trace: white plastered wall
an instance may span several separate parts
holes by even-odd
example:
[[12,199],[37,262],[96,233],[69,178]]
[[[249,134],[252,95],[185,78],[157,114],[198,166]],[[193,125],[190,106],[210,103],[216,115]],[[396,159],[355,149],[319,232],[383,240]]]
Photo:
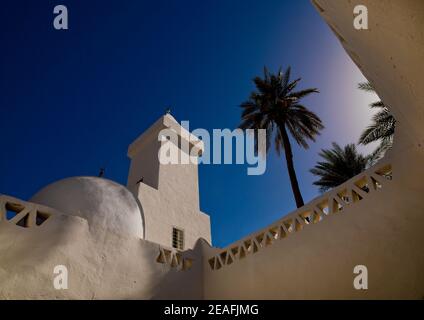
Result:
[[[0,299],[197,299],[203,295],[202,268],[202,261],[199,257],[201,246],[205,245],[200,241],[195,249],[186,251],[175,259],[176,252],[170,249],[134,236],[128,236],[100,226],[89,226],[87,219],[61,213],[51,208],[9,197],[0,195]],[[26,227],[16,225],[13,220],[6,221],[4,212],[7,203],[21,206],[31,213],[38,211],[51,215],[40,227],[32,223]],[[59,265],[66,266],[68,271],[68,290],[57,290],[54,286],[54,279],[59,275],[54,273],[54,268]],[[163,250],[167,253],[162,261],[157,260]]]
[[[192,262],[191,268],[185,271],[173,266],[169,253],[165,263],[157,262],[163,249],[159,244],[106,231],[90,234],[87,220],[74,216],[64,215],[50,208],[39,208],[43,211],[52,212],[52,217],[39,227],[23,228],[4,220],[4,211],[0,213],[0,298],[78,298],[85,299],[108,298],[213,298],[234,299],[238,298],[279,299],[313,298],[318,299],[364,298],[408,298],[421,299],[424,295],[424,253],[422,249],[424,218],[424,184],[423,127],[424,93],[420,76],[424,75],[423,2],[419,0],[377,1],[317,0],[323,17],[343,39],[342,44],[377,90],[379,95],[398,119],[394,148],[384,161],[392,166],[393,178],[360,200],[344,206],[342,212],[322,215],[317,223],[306,224],[282,238],[259,241],[259,248],[241,258],[239,253],[234,253],[230,264],[228,252],[265,233],[267,238],[273,236],[274,225],[249,236],[224,249],[212,248],[200,240],[193,250],[182,253]],[[187,198],[168,198],[170,194],[178,194],[177,182],[188,174],[190,183],[197,179],[197,171],[181,169],[166,174],[160,169],[157,173],[158,189],[145,183],[133,186],[145,169],[133,163],[128,186],[139,198],[145,213],[151,212],[146,222],[145,236],[156,242],[169,244],[167,228],[172,224],[179,224],[178,217],[193,231],[188,241],[194,241],[198,235],[207,238],[209,232],[209,219],[198,211],[198,196],[191,192]],[[352,28],[353,8],[354,4],[364,4],[369,8],[370,30],[360,34]],[[70,290],[60,291],[53,289],[53,267],[58,264],[68,265],[70,272]],[[330,199],[341,189],[353,190],[359,176],[286,217],[292,219],[305,211],[319,212],[317,206],[325,199]],[[369,273],[369,288],[365,292],[353,289],[353,267],[359,264],[367,265]],[[23,202],[0,195],[0,211],[2,202]],[[216,261],[224,252],[226,256],[219,269]],[[202,217],[199,223],[187,221],[196,215]],[[174,178],[161,184],[163,172],[165,178],[171,174]],[[364,173],[369,179],[378,166]],[[283,218],[275,223],[282,226],[287,219]],[[35,204],[23,203],[27,206],[39,206]],[[167,221],[173,222],[162,228]],[[151,175],[153,182],[157,176]]]
[[[394,147],[384,160],[393,170],[392,180],[384,182],[382,188],[364,196],[362,200],[345,206],[341,213],[323,215],[321,221],[303,226],[296,231],[276,240],[262,241],[256,253],[250,253],[241,259],[238,252],[229,257],[232,247],[236,253],[245,242],[240,241],[221,250],[211,248],[204,258],[205,286],[205,298],[244,299],[340,299],[347,298],[380,299],[405,298],[420,299],[424,298],[424,252],[421,247],[424,240],[424,203],[421,198],[424,193],[423,146],[424,94],[422,76],[424,72],[424,2],[419,0],[356,1],[352,0],[315,0],[317,10],[336,33],[347,52],[375,87],[378,94],[398,120]],[[358,4],[367,5],[370,30],[360,31],[353,29],[353,7]],[[355,290],[353,284],[355,264],[368,266],[369,290]],[[315,200],[287,217],[294,217],[306,210],[320,210],[315,206],[339,190],[354,188],[353,184],[358,181],[358,176],[322,197]],[[245,238],[250,241],[263,232],[272,238],[274,229],[268,228]],[[371,178],[373,167],[366,175]]]
[[[186,136],[190,135],[176,121],[173,117],[168,114],[162,117],[135,141],[130,145],[128,154],[132,160],[128,180],[128,187],[139,199],[144,211],[145,227],[145,239],[166,246],[172,246],[172,228],[176,227],[184,231],[184,249],[192,249],[199,238],[203,238],[210,243],[211,239],[209,216],[200,211],[199,202],[198,167],[196,163],[182,164],[159,164],[158,153],[162,143],[158,141],[159,132],[164,129],[171,129],[175,131],[181,140],[182,131]],[[196,137],[190,136],[191,141],[198,141]],[[144,182],[137,183],[142,176]],[[203,144],[200,142],[200,150]]]

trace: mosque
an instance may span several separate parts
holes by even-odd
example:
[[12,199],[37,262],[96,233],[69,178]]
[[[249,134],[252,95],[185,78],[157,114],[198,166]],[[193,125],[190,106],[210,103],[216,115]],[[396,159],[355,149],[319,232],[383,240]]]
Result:
[[[392,1],[354,0],[311,0],[313,5],[335,34],[348,54],[375,88],[381,98],[398,120],[394,146],[380,162],[336,188],[325,193],[287,215],[283,213],[278,221],[223,248],[213,247],[209,215],[200,211],[197,163],[165,165],[158,161],[158,151],[164,141],[158,141],[158,133],[165,128],[174,130],[182,140],[187,138],[177,121],[169,114],[162,116],[128,147],[130,162],[127,186],[99,177],[74,177],[55,182],[43,188],[27,201],[0,194],[0,299],[424,299],[424,231],[424,203],[421,198],[424,193],[424,92],[421,78],[424,73],[424,3],[420,0]],[[353,9],[356,4],[366,5],[369,17],[369,30],[356,30],[352,25]],[[369,282],[367,290],[354,288],[354,268],[358,265],[367,266]],[[58,289],[54,286],[55,266],[67,266],[68,287]],[[191,143],[189,147],[202,149],[201,142]]]

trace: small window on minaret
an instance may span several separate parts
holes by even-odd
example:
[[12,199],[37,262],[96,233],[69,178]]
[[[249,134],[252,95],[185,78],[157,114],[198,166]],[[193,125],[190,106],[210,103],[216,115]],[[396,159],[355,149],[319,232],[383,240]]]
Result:
[[176,228],[174,226],[172,234],[172,247],[177,249],[179,250],[183,250],[184,248],[184,231]]

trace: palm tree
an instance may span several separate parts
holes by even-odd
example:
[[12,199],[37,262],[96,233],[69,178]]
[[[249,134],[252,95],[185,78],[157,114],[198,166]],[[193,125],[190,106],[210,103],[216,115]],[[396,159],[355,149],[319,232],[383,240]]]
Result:
[[320,178],[312,184],[319,186],[322,193],[341,184],[365,170],[369,166],[370,156],[364,156],[357,151],[355,144],[349,144],[342,148],[338,144],[333,142],[332,149],[322,149],[319,154],[323,161],[318,161],[314,168],[309,171]]
[[[292,189],[297,207],[303,206],[304,202],[299,187],[295,171],[293,160],[293,154],[289,136],[289,132],[297,144],[304,148],[308,148],[308,140],[315,141],[315,138],[324,127],[319,117],[301,104],[301,99],[312,93],[319,93],[316,88],[305,89],[297,92],[293,91],[301,79],[299,78],[293,81],[290,80],[291,70],[290,66],[283,74],[280,67],[278,74],[271,74],[265,66],[263,78],[259,77],[255,77],[253,81],[256,87],[256,91],[252,92],[249,99],[240,105],[243,110],[241,115],[242,121],[239,127],[244,130],[249,129],[266,129],[266,152],[269,152],[271,140],[274,136],[275,149],[280,156],[280,150],[284,150],[289,175]],[[255,135],[256,147],[257,145],[257,135]]]
[[[396,121],[393,115],[389,111],[382,101],[378,101],[371,104],[370,105],[371,108],[377,108],[380,110],[372,117],[372,124],[368,126],[360,136],[359,143],[365,145],[375,141],[380,141],[380,146],[373,152],[374,162],[383,156],[387,150],[390,149],[393,143],[393,139],[395,128]],[[376,92],[370,82],[362,82],[364,83],[359,83],[358,88],[365,91],[370,92]]]

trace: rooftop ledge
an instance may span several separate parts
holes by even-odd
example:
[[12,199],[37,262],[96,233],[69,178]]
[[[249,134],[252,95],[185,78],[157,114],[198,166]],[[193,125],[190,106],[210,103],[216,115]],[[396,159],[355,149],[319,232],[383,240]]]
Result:
[[204,143],[199,138],[192,134],[179,124],[174,117],[169,114],[166,114],[161,117],[142,134],[132,143],[130,145],[128,149],[128,155],[131,159],[139,152],[143,145],[154,140],[159,141],[158,136],[161,130],[170,129],[177,133],[179,138],[189,143],[190,149],[197,148],[198,150],[197,154],[201,155],[204,150]]
[[392,167],[389,158],[385,157],[380,162],[335,188],[317,197],[302,207],[283,217],[276,222],[266,227],[255,233],[233,243],[223,249],[216,248],[217,254],[207,260],[212,270],[217,270],[236,261],[245,258],[248,254],[253,254],[266,247],[273,244],[277,240],[281,240],[293,233],[300,231],[306,226],[316,224],[331,215],[341,212],[345,207],[353,205],[367,197],[370,194],[376,192],[392,180]]

